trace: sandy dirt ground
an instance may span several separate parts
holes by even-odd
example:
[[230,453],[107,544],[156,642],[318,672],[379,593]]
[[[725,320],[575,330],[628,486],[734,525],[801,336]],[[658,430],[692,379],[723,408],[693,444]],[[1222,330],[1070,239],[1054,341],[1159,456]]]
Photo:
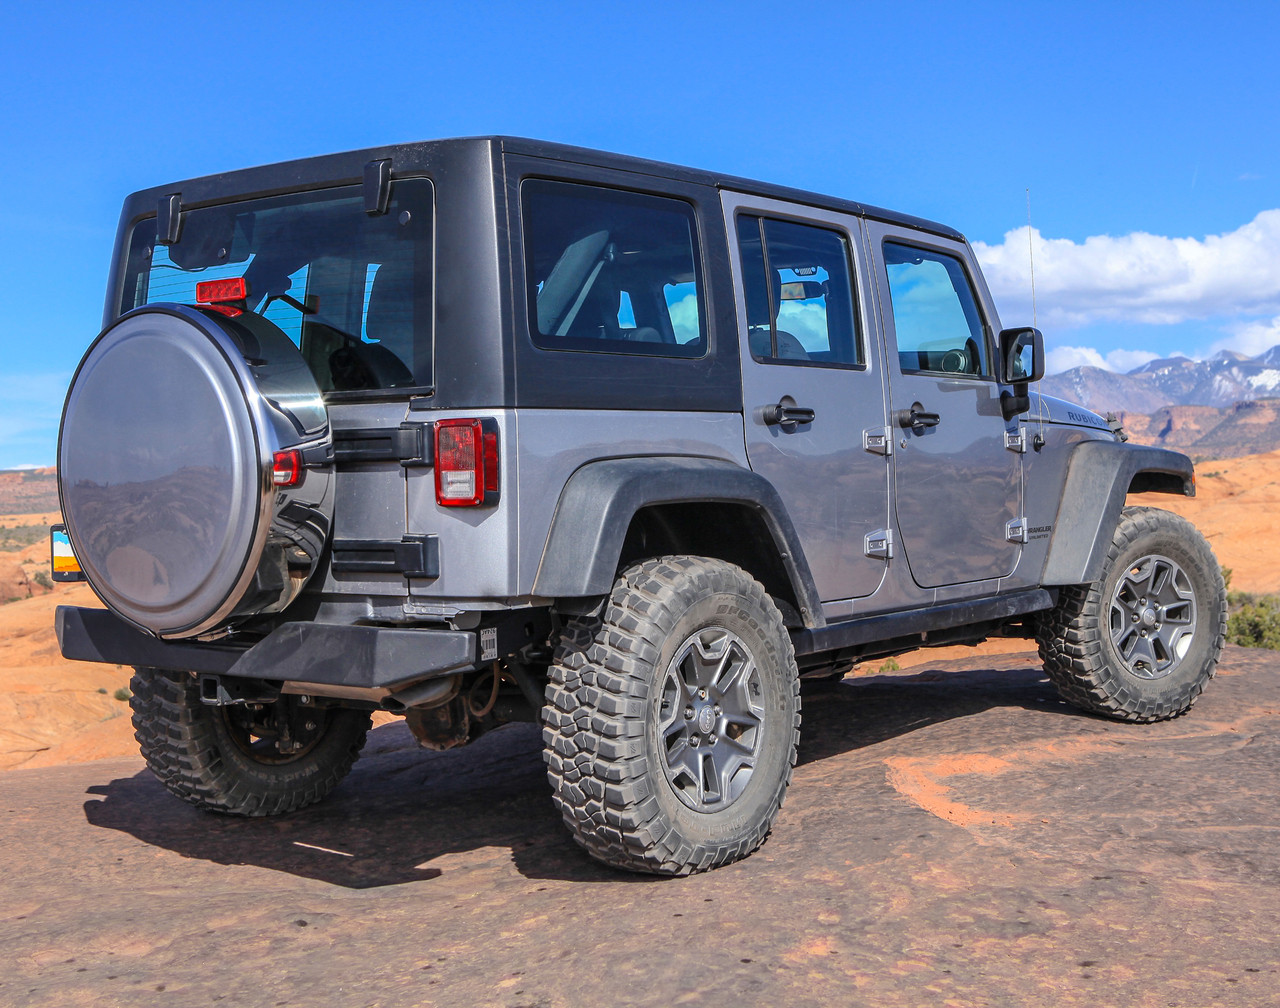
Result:
[[661,1005],[916,1006],[1203,1008],[1276,1004],[1280,918],[1280,809],[1275,801],[1280,755],[1280,657],[1229,647],[1220,674],[1188,716],[1158,725],[1130,726],[1081,715],[1059,701],[1028,655],[958,661],[806,691],[801,761],[773,836],[757,854],[736,865],[687,879],[658,880],[622,875],[592,863],[570,842],[549,802],[536,729],[513,724],[452,753],[421,753],[401,723],[377,728],[353,774],[320,806],[277,820],[232,820],[202,814],[167,794],[136,757],[1,773],[0,804],[7,822],[0,866],[11,882],[0,889],[0,1004],[24,1008],[54,1005],[471,1006],[570,1008]]

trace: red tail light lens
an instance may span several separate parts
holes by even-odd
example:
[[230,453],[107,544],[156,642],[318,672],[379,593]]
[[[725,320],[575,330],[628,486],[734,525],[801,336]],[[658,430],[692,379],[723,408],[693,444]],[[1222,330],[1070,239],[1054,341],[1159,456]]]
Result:
[[435,422],[435,470],[437,503],[442,506],[465,507],[491,503],[498,490],[499,457],[497,431],[480,419],[449,419]]
[[280,487],[290,487],[295,486],[300,482],[303,470],[301,455],[299,449],[289,449],[276,452],[273,457],[272,478],[273,485]]
[[245,300],[249,294],[245,277],[234,277],[224,279],[203,281],[196,284],[196,302],[206,304],[214,304]]

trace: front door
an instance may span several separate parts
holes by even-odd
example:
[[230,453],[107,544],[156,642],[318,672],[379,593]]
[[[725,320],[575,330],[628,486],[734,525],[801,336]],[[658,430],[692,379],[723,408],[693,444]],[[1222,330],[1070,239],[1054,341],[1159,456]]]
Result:
[[913,580],[922,587],[932,588],[1003,577],[1012,572],[1020,553],[1022,484],[1017,422],[1003,418],[993,322],[995,317],[969,272],[970,253],[964,243],[868,220],[867,225],[886,338],[890,400],[890,420],[896,440],[894,452],[895,510],[904,551]]
[[885,536],[888,525],[888,459],[884,452],[885,416],[883,372],[869,336],[874,330],[874,319],[859,293],[869,283],[858,219],[726,192],[724,199],[727,229],[736,253],[732,256],[741,343],[747,454],[752,468],[767,478],[780,494],[801,541],[821,599],[826,603],[874,593],[886,575]]

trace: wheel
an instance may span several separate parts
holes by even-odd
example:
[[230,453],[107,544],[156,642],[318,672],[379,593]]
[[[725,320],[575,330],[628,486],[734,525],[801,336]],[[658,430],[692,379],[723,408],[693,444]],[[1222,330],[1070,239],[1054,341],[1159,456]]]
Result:
[[1046,671],[1066,701],[1087,710],[1129,722],[1150,722],[1173,718],[1188,711],[1215,671],[1226,628],[1225,586],[1217,561],[1201,534],[1185,519],[1160,509],[1127,507],[1117,525],[1100,581],[1062,589],[1058,605],[1038,621],[1037,640]]
[[371,724],[368,712],[301,705],[298,697],[286,696],[255,711],[244,705],[214,706],[201,703],[197,679],[187,672],[138,667],[131,682],[134,733],[150,769],[171,792],[198,808],[234,815],[263,816],[287,813],[321,800],[342,780],[358,757]]
[[575,839],[597,859],[617,868],[674,876],[705,870],[743,858],[763,843],[781,806],[796,758],[800,720],[799,680],[790,639],[779,612],[760,585],[738,567],[720,560],[674,555],[639,563],[621,574],[600,617],[572,619],[564,629],[550,673],[543,716],[544,753],[556,804]]

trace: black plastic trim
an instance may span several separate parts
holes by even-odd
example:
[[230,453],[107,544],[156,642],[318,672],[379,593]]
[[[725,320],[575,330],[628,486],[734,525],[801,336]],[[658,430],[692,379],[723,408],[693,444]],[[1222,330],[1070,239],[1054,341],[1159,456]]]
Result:
[[354,688],[388,689],[427,678],[448,675],[475,668],[479,661],[477,637],[474,632],[432,628],[402,628],[286,622],[249,649],[216,643],[177,643],[152,638],[125,623],[109,611],[62,606],[57,609],[55,624],[62,654],[68,659],[181,670],[278,682],[283,681]]
[[1052,540],[1039,583],[1049,585],[1081,584],[1098,579],[1131,483],[1138,474],[1157,473],[1172,477],[1168,482],[1149,480],[1151,490],[1175,493],[1178,486],[1184,496],[1194,496],[1194,473],[1192,461],[1183,454],[1169,450],[1102,440],[1092,440],[1075,445],[1069,458]]
[[798,537],[784,505],[773,486],[760,475],[725,460],[683,457],[649,457],[600,461],[585,465],[571,476],[561,495],[533,587],[534,595],[557,598],[603,595],[611,591],[624,541],[633,516],[640,508],[654,504],[723,502],[745,504],[757,512],[767,526],[795,593],[801,616],[808,627],[820,626],[824,623],[818,594]]
[[72,660],[178,669],[196,672],[225,673],[244,652],[243,648],[214,644],[195,644],[161,640],[147,635],[108,610],[58,606],[55,617],[55,628],[62,655]]
[[307,623],[284,623],[243,655],[227,675],[353,688],[390,689],[418,680],[452,674],[474,668],[478,661],[476,633],[443,629],[411,629]]
[[396,461],[406,467],[429,467],[433,465],[434,440],[431,430],[432,425],[427,423],[404,422],[397,428],[359,428],[337,429],[333,431],[333,460],[337,465],[373,462]]
[[438,578],[440,574],[439,541],[435,535],[406,535],[402,541],[386,540],[333,540],[331,566],[334,573],[397,573],[416,578]]
[[793,630],[791,634],[793,646],[798,655],[810,654],[974,623],[997,621],[1051,608],[1056,602],[1055,594],[1042,588],[1011,594],[859,618],[828,624],[824,627]]
[[181,231],[181,194],[175,193],[161,198],[158,203],[157,212],[157,244],[168,245],[176,244],[179,240]]
[[365,213],[369,215],[382,215],[386,213],[390,202],[391,182],[391,159],[378,159],[367,162],[363,170],[363,201]]

